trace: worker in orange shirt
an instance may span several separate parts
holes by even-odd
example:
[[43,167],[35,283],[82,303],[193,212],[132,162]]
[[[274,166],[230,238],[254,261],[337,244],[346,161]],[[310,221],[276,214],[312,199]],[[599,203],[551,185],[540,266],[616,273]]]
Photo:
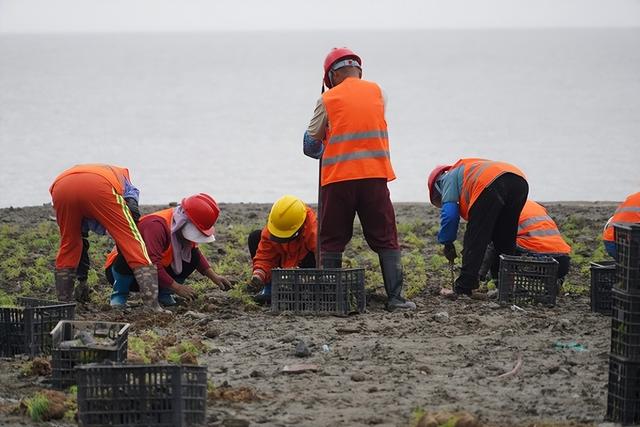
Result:
[[[571,248],[564,240],[556,224],[542,205],[532,200],[527,200],[519,218],[516,242],[516,252],[521,255],[536,256],[544,255],[554,258],[558,263],[558,280],[561,285],[569,270]],[[484,280],[491,265],[495,264],[497,255],[492,243],[488,245],[479,275],[481,280]]]
[[[511,164],[475,158],[459,159],[455,164],[438,166],[428,176],[428,185],[430,200],[433,205],[441,209],[438,241],[444,245],[444,254],[452,264],[457,255],[453,242],[456,240],[460,216],[467,221],[463,244],[462,263],[459,277],[455,281],[453,292],[457,294],[471,295],[473,290],[479,288],[479,272],[487,246],[492,241],[497,253],[513,255],[516,249],[516,239],[519,217],[528,196],[528,184],[522,171]],[[492,273],[497,276],[498,267],[497,258],[492,267]]]
[[[215,200],[207,194],[200,193],[183,199],[177,207],[162,210],[143,216],[140,220],[138,227],[145,242],[150,260],[156,266],[158,285],[158,301],[164,306],[176,305],[174,294],[189,300],[197,297],[194,289],[184,284],[185,280],[196,270],[209,279],[222,290],[227,290],[232,286],[228,280],[214,271],[209,262],[199,249],[198,244],[215,241],[215,226],[220,210]],[[110,304],[115,308],[125,308],[130,291],[139,290],[139,285],[124,257],[115,247],[106,259],[105,272],[107,279],[113,287]]]
[[259,304],[271,303],[271,269],[276,268],[316,268],[315,255],[317,240],[317,222],[315,212],[300,199],[291,195],[285,195],[276,201],[271,209],[266,226],[261,230],[255,230],[248,236],[248,245],[253,264],[251,284],[259,292],[254,298]]
[[343,250],[352,237],[355,214],[359,217],[364,236],[370,248],[378,254],[387,298],[386,308],[390,311],[398,309],[411,310],[416,308],[415,304],[405,299],[402,294],[403,278],[400,247],[398,241],[394,210],[387,185],[395,176],[390,160],[388,133],[385,115],[385,97],[380,87],[375,83],[362,79],[362,59],[348,48],[333,48],[325,58],[323,83],[328,89],[317,102],[314,114],[303,137],[303,152],[308,156],[321,160],[321,196],[320,228],[321,262],[323,268],[341,268]]
[[62,172],[54,181],[50,188],[57,221],[60,229],[60,245],[56,260],[55,283],[58,299],[62,301],[70,301],[73,294],[76,270],[81,259],[83,248],[82,233],[84,220],[92,222],[105,229],[114,240],[134,274],[141,288],[145,303],[150,308],[157,311],[162,311],[157,300],[157,273],[147,254],[146,247],[137,227],[131,210],[137,211],[138,190],[132,185],[128,169],[116,166],[103,164],[84,164],[75,166]]
[[625,225],[640,224],[640,192],[629,195],[620,205],[619,205],[614,214],[606,223],[603,233],[603,240],[607,253],[614,258],[617,258],[617,253],[614,235],[614,225]]

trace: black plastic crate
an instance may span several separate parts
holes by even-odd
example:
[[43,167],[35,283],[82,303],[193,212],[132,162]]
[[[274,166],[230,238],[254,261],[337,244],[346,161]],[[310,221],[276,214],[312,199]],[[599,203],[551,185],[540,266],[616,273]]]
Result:
[[624,424],[635,424],[640,423],[640,363],[636,362],[632,362],[615,356],[610,356],[609,361],[609,376],[607,406],[607,414],[606,418],[610,421],[618,422]]
[[558,288],[557,278],[558,262],[550,256],[533,257],[529,256],[520,256],[500,255],[500,264],[498,282],[499,302],[519,305],[536,304],[543,304],[549,306],[555,305]]
[[590,269],[591,285],[590,292],[591,308],[592,312],[596,312],[608,315],[611,315],[612,303],[612,288],[617,279],[616,269],[616,265],[615,261],[602,261],[598,262],[590,262]]
[[636,224],[630,225],[614,225],[614,236],[616,244],[617,258],[617,270],[618,280],[615,286],[616,288],[629,293],[640,293],[640,225]]
[[34,298],[17,298],[16,307],[0,307],[0,356],[9,357],[19,354],[25,354],[32,357],[51,353],[51,338],[50,333],[60,320],[72,320],[75,316],[75,304]]
[[281,312],[288,311],[301,314],[305,313],[314,314],[329,314],[345,316],[353,312],[363,313],[366,309],[366,300],[364,282],[364,269],[360,268],[344,269],[272,269],[272,285],[271,308],[272,312]]
[[628,294],[614,289],[612,292],[612,301],[611,355],[622,357],[628,360],[640,363],[640,295],[636,294]]
[[204,424],[206,420],[207,390],[207,366],[180,365],[102,365],[91,364],[76,367],[78,390],[77,396],[79,425],[87,427],[94,426],[146,426],[179,427]]
[[[74,369],[76,365],[105,361],[122,362],[127,359],[129,323],[78,321],[61,321],[51,333],[53,346],[52,353],[52,383],[54,387],[61,389],[68,387],[76,383],[75,373]],[[80,343],[65,347],[64,342],[73,341],[77,333],[83,331],[97,338],[98,343],[85,345]],[[109,344],[100,343],[100,340],[108,340]]]

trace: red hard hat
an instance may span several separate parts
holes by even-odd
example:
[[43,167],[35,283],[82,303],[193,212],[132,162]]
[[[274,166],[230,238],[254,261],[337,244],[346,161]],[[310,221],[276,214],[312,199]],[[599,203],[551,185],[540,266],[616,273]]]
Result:
[[220,210],[215,200],[210,196],[204,193],[200,193],[183,199],[181,205],[188,218],[198,229],[202,233],[206,236],[212,236],[215,231],[214,225],[218,218]]
[[329,72],[333,64],[340,60],[353,59],[357,62],[360,67],[362,66],[362,61],[360,57],[351,50],[345,47],[340,48],[333,48],[328,54],[325,59],[324,64],[324,77],[323,79],[325,84],[328,88],[332,88],[332,84],[329,78]]
[[429,192],[430,202],[435,205],[434,202],[435,189],[434,188],[436,180],[445,172],[449,171],[452,166],[450,165],[438,165],[433,169],[429,175],[427,183]]

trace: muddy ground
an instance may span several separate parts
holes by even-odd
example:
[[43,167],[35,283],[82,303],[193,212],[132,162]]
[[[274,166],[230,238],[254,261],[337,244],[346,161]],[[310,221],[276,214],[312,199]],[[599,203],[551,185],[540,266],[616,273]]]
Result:
[[[387,313],[383,308],[380,285],[368,283],[371,295],[366,313],[345,318],[274,315],[267,309],[244,304],[237,293],[226,294],[206,286],[198,303],[178,307],[171,316],[141,317],[135,307],[124,313],[109,311],[104,294],[78,309],[78,318],[129,321],[133,323],[131,336],[194,342],[202,349],[197,356],[198,362],[208,366],[209,378],[216,387],[208,403],[207,424],[211,426],[334,426],[410,426],[421,411],[467,411],[487,426],[599,425],[605,415],[610,321],[607,317],[590,312],[588,289],[588,260],[602,255],[598,236],[615,203],[548,203],[549,210],[573,244],[577,261],[555,308],[523,307],[524,311],[500,305],[493,301],[462,298],[452,301],[438,295],[439,288],[450,281],[445,271],[427,263],[424,271],[410,271],[413,298],[419,309],[412,313]],[[24,360],[16,358],[0,360],[0,425],[75,425],[68,421],[33,422],[11,409],[20,401],[47,385],[47,376],[22,376]],[[268,205],[235,204],[224,206],[218,229],[219,238],[208,256],[221,267],[235,266],[229,256],[249,262],[245,247],[232,249],[234,227],[246,230],[265,221]],[[419,241],[400,232],[406,252],[417,250],[427,259],[438,261],[433,227],[437,222],[437,211],[422,204],[398,204],[397,209],[398,224],[414,224],[409,230]],[[49,221],[50,207],[0,210],[0,226],[9,225],[15,231]],[[52,287],[30,287],[25,274],[9,280],[5,271],[0,283],[6,294],[51,293]],[[316,371],[297,374],[283,373],[283,367],[301,363],[318,365]],[[358,235],[348,255],[356,265],[360,259]],[[310,349],[310,356],[301,358],[294,354],[300,340]],[[225,272],[242,288],[248,270],[239,273]],[[555,346],[572,342],[580,344],[585,351]],[[521,367],[512,375],[501,377],[517,365]],[[100,276],[94,286],[105,288]],[[361,262],[370,270],[367,259]]]

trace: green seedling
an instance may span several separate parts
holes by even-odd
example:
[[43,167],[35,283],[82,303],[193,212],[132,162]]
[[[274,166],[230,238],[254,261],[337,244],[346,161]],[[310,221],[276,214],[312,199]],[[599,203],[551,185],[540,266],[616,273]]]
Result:
[[38,422],[43,421],[45,415],[49,408],[49,402],[48,398],[44,395],[40,393],[36,393],[34,396],[26,401],[27,411],[27,415],[34,421]]

